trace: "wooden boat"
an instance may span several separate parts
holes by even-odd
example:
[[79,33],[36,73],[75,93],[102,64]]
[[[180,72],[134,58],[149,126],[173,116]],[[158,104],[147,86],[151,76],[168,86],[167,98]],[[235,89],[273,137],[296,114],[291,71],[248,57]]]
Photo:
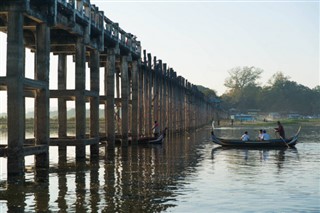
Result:
[[277,139],[272,139],[264,141],[256,140],[243,141],[239,139],[225,139],[216,137],[213,133],[211,136],[212,138],[212,142],[222,146],[235,147],[246,147],[265,148],[274,148],[289,147],[293,147],[296,145],[301,128],[300,126],[295,135],[289,138],[285,139],[281,138]]
[[162,144],[165,138],[166,134],[166,132],[167,128],[165,128],[158,137],[145,137],[138,139],[138,144]]

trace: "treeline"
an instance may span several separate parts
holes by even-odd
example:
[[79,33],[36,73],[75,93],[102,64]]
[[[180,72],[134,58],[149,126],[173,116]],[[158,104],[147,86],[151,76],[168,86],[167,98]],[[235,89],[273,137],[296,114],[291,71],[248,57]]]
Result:
[[[290,77],[286,76],[281,72],[275,73],[265,86],[260,86],[257,81],[261,76],[264,70],[254,67],[236,67],[229,71],[230,76],[225,81],[225,86],[229,89],[221,97],[217,97],[221,100],[221,107],[226,110],[233,108],[245,113],[249,109],[259,109],[264,112],[296,113],[304,115],[320,115],[320,85],[310,90],[310,88],[290,80]],[[210,97],[212,100],[212,92]],[[208,95],[208,92],[204,93]]]

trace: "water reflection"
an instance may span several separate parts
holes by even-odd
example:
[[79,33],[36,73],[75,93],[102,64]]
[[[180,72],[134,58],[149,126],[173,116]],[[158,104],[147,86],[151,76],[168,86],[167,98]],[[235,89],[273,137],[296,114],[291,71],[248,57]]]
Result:
[[[311,144],[311,148],[306,148],[298,145],[299,150],[302,154],[309,153],[312,158],[302,158],[300,163],[298,149],[229,149],[214,145],[208,141],[210,130],[205,130],[174,137],[169,135],[163,145],[157,146],[130,146],[126,148],[118,146],[113,150],[100,149],[100,159],[94,160],[88,156],[85,162],[77,163],[73,157],[67,156],[67,162],[53,157],[58,155],[58,150],[50,150],[50,166],[49,181],[42,183],[34,182],[33,170],[28,170],[26,174],[26,182],[22,184],[8,184],[0,179],[0,211],[7,212],[161,212],[166,211],[187,212],[178,210],[180,206],[186,206],[184,210],[189,210],[192,205],[198,208],[201,202],[209,201],[202,206],[202,212],[210,212],[212,208],[212,202],[216,202],[217,206],[222,203],[231,210],[236,204],[230,201],[228,192],[232,191],[234,197],[240,205],[247,206],[254,205],[246,199],[248,188],[243,185],[250,186],[256,197],[260,196],[261,185],[265,186],[264,190],[268,190],[267,196],[280,192],[282,198],[291,196],[286,189],[292,187],[282,187],[286,190],[280,191],[268,186],[276,183],[281,186],[283,179],[289,179],[293,187],[303,178],[300,174],[309,174],[315,164],[314,158],[319,158],[314,148],[318,144]],[[303,183],[306,190],[296,189],[295,196],[303,194],[311,188],[316,192],[312,184],[315,177]],[[264,202],[270,201],[267,206],[275,200],[265,196]],[[222,195],[214,201],[210,199],[217,194]],[[292,171],[297,174],[292,178]],[[296,166],[301,163],[305,166]]]
[[[271,149],[261,148],[239,148],[227,147],[217,146],[219,147],[214,147],[211,151],[211,159],[214,161],[215,158],[218,158],[219,155],[226,157],[230,157],[230,163],[234,164],[235,162],[232,161],[233,158],[237,160],[236,164],[240,164],[239,159],[243,159],[245,163],[247,163],[251,164],[257,162],[266,162],[270,161],[276,164],[279,170],[282,168],[286,158],[286,154],[290,154],[289,157],[297,159],[295,160],[299,160],[299,158],[298,149],[294,147],[286,148],[288,147],[282,148],[275,148]],[[221,152],[225,152],[226,153],[221,153]]]

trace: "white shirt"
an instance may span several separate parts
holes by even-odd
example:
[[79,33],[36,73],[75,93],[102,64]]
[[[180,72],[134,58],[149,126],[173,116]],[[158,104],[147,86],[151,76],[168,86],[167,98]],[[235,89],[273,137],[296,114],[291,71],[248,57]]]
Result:
[[265,140],[270,140],[270,135],[267,133],[263,133],[262,136],[262,138],[260,139]]
[[241,137],[242,141],[249,141],[249,135],[245,134],[244,133]]

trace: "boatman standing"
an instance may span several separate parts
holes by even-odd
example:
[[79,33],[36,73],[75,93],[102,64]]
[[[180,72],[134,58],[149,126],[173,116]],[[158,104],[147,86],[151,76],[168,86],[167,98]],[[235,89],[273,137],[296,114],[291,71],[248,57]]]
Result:
[[160,129],[159,125],[157,121],[155,121],[154,124],[153,128],[152,128],[154,136],[154,137],[158,137],[160,133]]
[[285,139],[285,132],[283,127],[281,123],[279,122],[281,121],[277,121],[278,127],[273,129],[275,129],[275,133],[276,131],[282,139]]

